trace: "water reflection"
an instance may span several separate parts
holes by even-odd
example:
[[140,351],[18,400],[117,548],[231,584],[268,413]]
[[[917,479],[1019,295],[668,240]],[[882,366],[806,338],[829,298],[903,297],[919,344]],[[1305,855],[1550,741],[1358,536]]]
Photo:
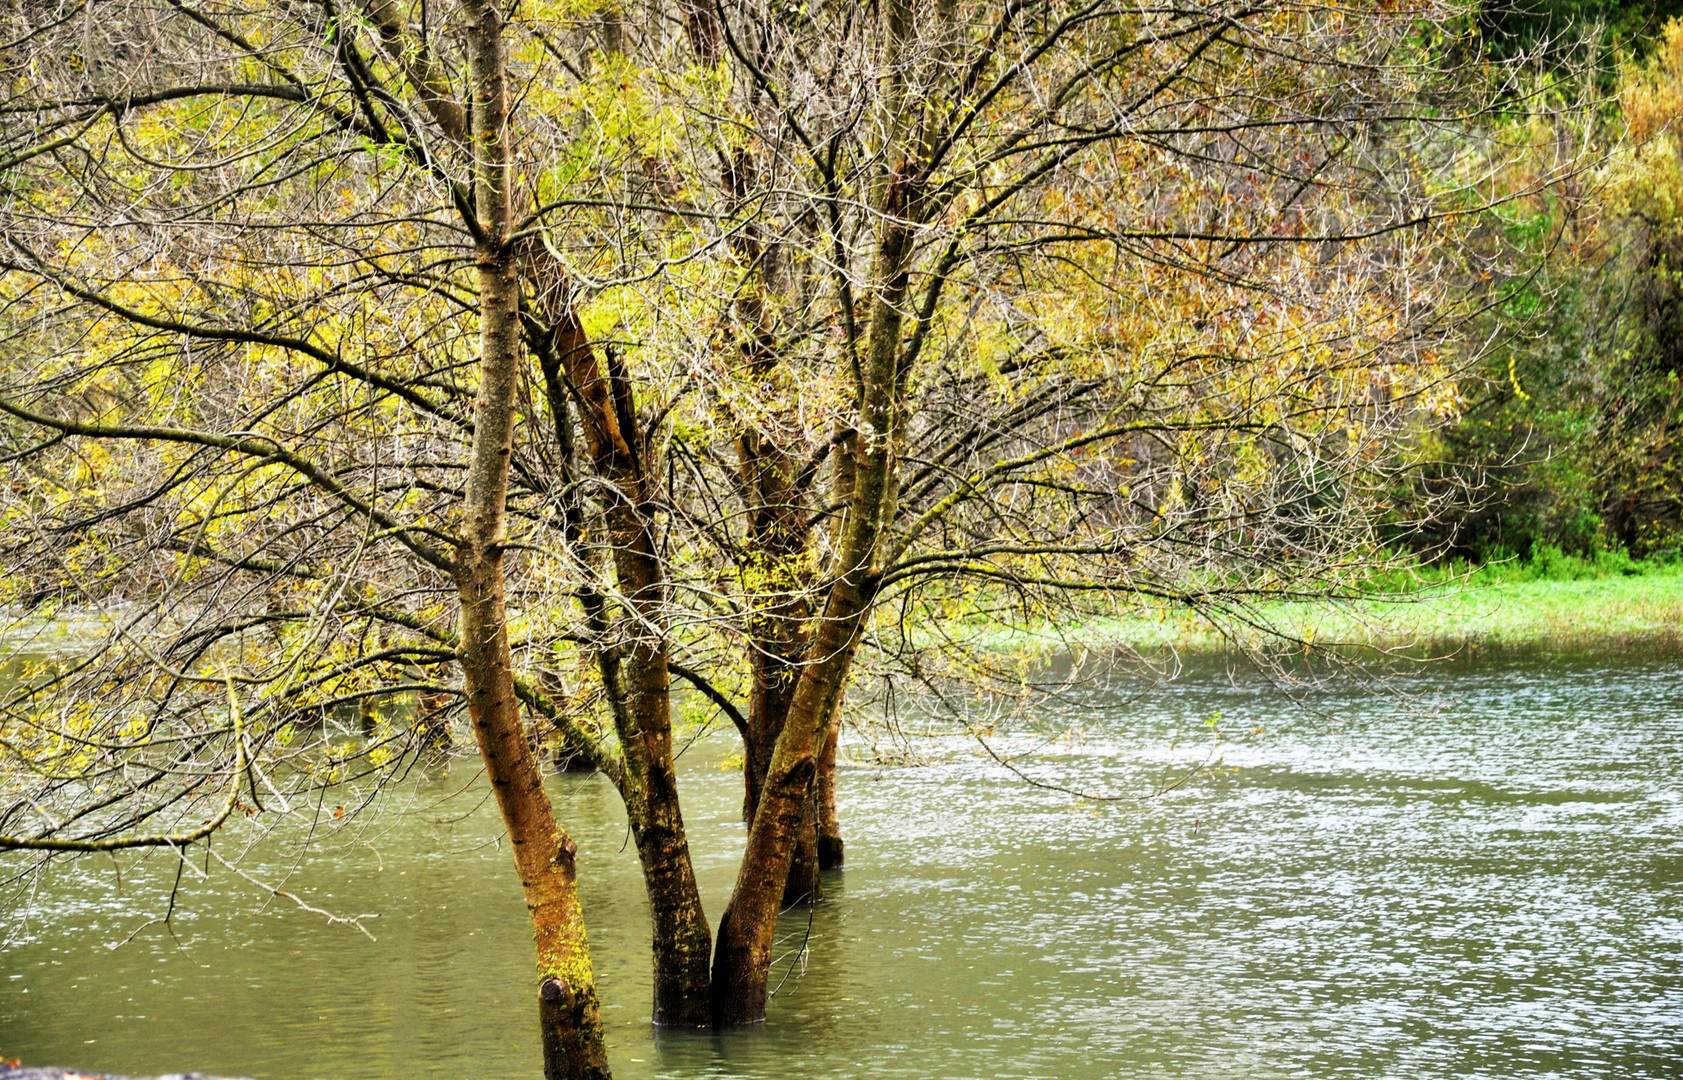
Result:
[[[1223,713],[1225,770],[1154,800],[1094,805],[1028,786],[968,745],[938,743],[924,768],[850,767],[842,780],[850,863],[819,908],[784,918],[770,1023],[726,1036],[657,1035],[649,1030],[645,900],[617,799],[601,778],[556,777],[559,812],[580,839],[587,907],[617,1074],[623,1077],[991,1077],[1676,1076],[1683,1036],[1683,678],[1674,659],[1611,660],[1549,658],[1438,667],[1413,680],[1407,701],[1333,688],[1297,709],[1258,679],[1202,671],[1143,699],[1094,688],[996,746],[1008,754],[1039,746],[1036,761],[1085,789],[1148,792],[1187,761],[1209,715]],[[420,786],[417,806],[467,785],[460,799],[348,829],[298,863],[266,849],[254,868],[336,914],[373,913],[374,942],[212,871],[209,882],[184,874],[174,934],[154,926],[115,952],[106,948],[162,909],[175,869],[167,860],[64,864],[45,880],[0,962],[0,1056],[130,1071],[200,1068],[270,1080],[535,1077],[538,1047],[523,980],[531,962],[520,896],[467,763]],[[721,912],[742,843],[739,780],[720,763],[735,748],[723,736],[700,743],[682,760],[684,793],[707,910]],[[1075,723],[1084,738],[1045,741]]]

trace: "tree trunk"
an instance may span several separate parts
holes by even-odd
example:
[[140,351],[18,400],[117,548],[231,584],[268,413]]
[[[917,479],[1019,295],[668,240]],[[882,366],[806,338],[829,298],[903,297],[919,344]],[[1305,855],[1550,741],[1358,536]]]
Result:
[[818,845],[817,775],[815,768],[814,782],[810,784],[803,803],[782,900],[784,906],[817,902],[822,899]]
[[[817,761],[817,857],[820,870],[836,869],[844,864],[844,847],[840,829],[835,777],[843,702],[851,671],[851,656],[847,659],[848,667],[840,674],[839,685]],[[844,504],[852,501],[856,493],[857,461],[854,443],[838,432],[839,450],[833,455],[832,500]],[[834,524],[833,539],[836,550],[840,551],[845,541],[846,517]]]
[[817,764],[816,785],[817,834],[816,839],[817,866],[820,871],[838,869],[844,864],[844,845],[840,827],[836,791],[836,770],[841,722],[842,704],[845,696],[846,674],[842,678],[842,690],[838,691],[819,753]]
[[[801,638],[799,615],[804,615],[805,607],[782,604],[760,617],[766,635],[752,642],[753,676],[747,730],[744,734],[744,821],[751,826],[757,810],[776,743],[786,722],[798,680]],[[819,901],[823,896],[818,872],[816,808],[810,808],[803,816],[783,895],[784,905]]]
[[581,906],[576,885],[575,844],[557,825],[517,703],[507,631],[503,568],[509,464],[522,353],[518,318],[519,286],[510,244],[511,157],[501,8],[487,0],[468,0],[467,54],[471,82],[481,333],[475,420],[455,573],[461,605],[461,659],[474,735],[503,820],[523,889],[536,943],[538,1000],[546,1080],[608,1080],[609,1072]]
[[860,406],[858,436],[847,441],[856,460],[836,564],[836,576],[813,635],[786,720],[774,748],[735,887],[720,926],[715,949],[713,977],[713,1020],[722,1027],[764,1020],[771,953],[780,902],[811,800],[819,751],[848,676],[864,623],[876,598],[878,547],[894,505],[907,372],[901,367],[900,341],[920,177],[914,164],[890,151],[906,130],[903,50],[913,12],[907,0],[887,2],[884,69],[893,73],[886,118],[894,135],[883,156],[892,165],[880,184],[878,237],[873,270],[874,290],[858,387]]
[[803,826],[810,823],[818,736],[829,714],[842,666],[838,657],[853,650],[864,605],[857,589],[841,590],[842,596],[834,595],[814,643],[815,662],[804,670],[767,772],[732,896],[719,928],[714,953],[712,999],[714,1024],[725,1028],[764,1020],[773,936]]
[[698,1029],[710,1026],[710,973],[711,931],[702,908],[680,819],[676,821],[676,798],[651,804],[642,823],[633,826],[651,908],[654,974],[653,1023],[663,1027]]
[[654,966],[654,1022],[661,1026],[700,1027],[709,1024],[711,934],[698,894],[679,802],[672,751],[668,644],[661,631],[667,617],[664,573],[648,508],[653,504],[647,446],[637,437],[635,409],[628,378],[609,353],[606,374],[574,313],[568,310],[557,323],[553,343],[557,377],[564,371],[582,413],[592,469],[613,484],[605,509],[619,589],[637,616],[637,638],[625,659],[623,680],[616,657],[603,671],[607,693],[625,696],[612,702],[614,715],[627,766],[622,789],[642,864],[651,907]]
[[[654,995],[653,1022],[658,1026],[700,1028],[710,1024],[710,929],[699,898],[681,812],[671,745],[670,677],[664,640],[648,639],[632,648],[629,665],[634,696],[630,713],[638,752],[628,757],[637,764],[640,798],[629,803],[653,924]],[[650,600],[663,589],[651,536],[646,528],[639,528],[624,556],[620,580],[641,586],[629,599],[650,619],[665,617]]]
[[[558,827],[522,722],[515,696],[508,645],[500,545],[470,542],[463,545],[457,579],[462,608],[462,660],[473,732],[507,832],[534,932],[546,1080],[605,1080],[609,1075],[584,924],[576,886],[575,843]],[[476,430],[476,446],[491,425],[483,424]]]
[[[752,824],[774,748],[786,722],[804,657],[811,606],[806,596],[812,576],[805,562],[812,536],[809,488],[816,469],[751,422],[744,424],[737,438],[738,465],[748,514],[748,559],[740,568],[746,592],[769,598],[750,617],[750,650],[753,678],[747,729],[744,733],[745,821]],[[741,331],[743,359],[756,379],[775,383],[783,363],[770,303],[775,283],[775,248],[767,246],[757,224],[751,224],[731,237],[730,246],[745,271],[732,305]],[[784,904],[814,903],[821,899],[816,808],[810,805],[803,813],[784,891]],[[722,186],[733,199],[745,199],[758,166],[747,148],[739,148],[722,169]],[[701,56],[716,26],[698,25],[690,29],[691,44]]]

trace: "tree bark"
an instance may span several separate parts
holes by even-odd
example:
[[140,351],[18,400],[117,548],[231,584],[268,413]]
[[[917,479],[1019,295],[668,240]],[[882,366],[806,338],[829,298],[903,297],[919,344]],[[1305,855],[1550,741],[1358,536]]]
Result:
[[[836,794],[836,771],[843,701],[851,672],[851,656],[847,668],[840,676],[840,687],[827,726],[817,765],[817,856],[820,870],[838,869],[844,864],[844,845],[841,832]],[[846,438],[838,432],[839,449],[833,456],[831,501],[841,504],[851,503],[856,491],[857,469],[856,438]],[[847,520],[844,516],[833,527],[835,549],[840,551],[844,545]]]
[[[777,740],[786,724],[807,642],[811,606],[807,596],[812,576],[804,561],[812,538],[812,514],[807,496],[815,469],[792,454],[789,447],[763,434],[758,423],[745,422],[736,439],[740,480],[748,509],[747,558],[739,567],[744,594],[757,599],[748,625],[752,680],[747,729],[744,733],[744,821],[752,824]],[[748,371],[764,384],[785,377],[770,304],[775,262],[756,223],[733,235],[729,245],[745,271],[732,306],[742,335],[741,350]],[[816,807],[808,806],[798,831],[783,898],[785,905],[822,899],[818,868]],[[722,185],[733,199],[745,199],[758,166],[747,149],[738,149],[722,170]]]
[[879,221],[872,276],[873,296],[858,383],[859,421],[849,449],[855,456],[852,485],[832,584],[806,656],[786,721],[775,745],[732,896],[720,925],[714,953],[713,1008],[715,1025],[732,1026],[764,1020],[771,951],[782,894],[811,799],[818,755],[878,591],[878,549],[896,498],[900,439],[905,431],[904,400],[907,373],[900,365],[901,328],[907,295],[921,176],[917,166],[894,146],[910,132],[902,48],[910,33],[912,11],[908,0],[890,0],[884,5],[886,25],[884,67],[891,87],[885,95],[885,120],[894,137],[884,151],[890,165],[875,195]]
[[[710,931],[699,897],[681,811],[672,750],[670,707],[670,677],[664,639],[645,639],[632,648],[629,665],[634,692],[631,714],[636,729],[628,733],[637,744],[637,752],[627,756],[636,763],[638,790],[628,804],[651,907],[654,968],[653,1022],[659,1026],[699,1028],[710,1024]],[[665,618],[658,608],[663,588],[652,537],[646,527],[638,527],[622,558],[621,582],[630,584],[630,601],[646,620]]]
[[813,646],[814,662],[803,671],[785,725],[774,749],[731,898],[718,931],[714,954],[712,998],[714,1024],[725,1028],[764,1020],[773,935],[796,846],[809,815],[818,732],[829,713],[842,669],[841,657],[855,649],[862,615],[868,605],[861,589],[856,586],[834,590]]
[[[760,560],[748,569],[766,578],[756,588],[772,596],[781,595],[752,617],[753,633],[750,641],[752,678],[747,729],[744,733],[744,821],[751,825],[757,811],[775,747],[787,721],[797,687],[806,640],[805,625],[809,613],[802,583],[781,580],[783,575],[796,575],[807,538],[800,524],[803,509],[792,501],[786,482],[766,477],[787,465],[785,454],[765,448],[749,449],[750,437],[739,438],[739,452],[753,510],[750,521],[749,546]],[[816,808],[810,807],[803,816],[784,891],[784,904],[819,901],[822,894],[818,873]]]
[[823,739],[816,767],[816,848],[817,866],[820,871],[838,869],[844,864],[844,843],[841,831],[836,792],[836,774],[842,707],[848,677],[844,673]]
[[[463,543],[459,551],[457,586],[461,602],[461,659],[474,735],[507,832],[534,931],[546,1080],[604,1080],[609,1076],[584,923],[576,886],[575,843],[558,827],[522,722],[514,689],[506,626],[500,497],[494,462],[501,459],[506,484],[506,448],[512,422],[494,423],[499,410],[512,418],[511,408],[496,406],[494,372],[483,370]],[[492,444],[501,425],[501,450]]]
[[818,845],[818,774],[815,766],[814,776],[803,801],[788,872],[785,882],[782,902],[785,907],[803,903],[816,903],[822,899],[822,891]]
[[487,0],[467,0],[467,49],[471,84],[481,331],[475,422],[455,570],[461,606],[461,660],[475,738],[502,817],[522,884],[536,944],[538,1001],[546,1080],[606,1080],[610,1077],[576,877],[576,845],[557,825],[518,707],[507,630],[503,558],[506,535],[508,477],[521,356],[521,336],[518,322],[519,280],[510,246],[511,188],[507,93],[501,8]]
[[664,636],[666,585],[650,512],[653,504],[647,446],[640,445],[629,379],[610,354],[605,372],[570,306],[560,313],[552,343],[558,376],[564,373],[579,408],[592,469],[611,484],[605,511],[620,592],[637,616],[636,636],[620,673],[617,655],[604,668],[604,684],[609,695],[625,694],[612,708],[627,766],[621,787],[643,868],[653,921],[654,1022],[661,1026],[702,1027],[710,1023],[710,931],[695,882],[679,800],[672,752],[668,644]]
[[710,969],[711,933],[700,900],[675,795],[651,800],[641,822],[632,824],[651,908],[654,974],[653,1023],[665,1027],[698,1029],[710,1026]]
[[[788,712],[771,757],[732,896],[721,923],[715,945],[712,985],[713,1020],[716,1026],[735,1026],[764,1020],[775,925],[797,845],[808,823],[819,747],[839,701],[864,624],[876,596],[877,577],[873,565],[884,524],[883,515],[892,498],[897,458],[892,437],[847,440],[859,458],[834,582],[812,638]],[[864,376],[862,417],[867,430],[887,433],[897,430],[897,355],[900,315],[908,281],[904,266],[911,237],[903,220],[890,219],[879,242],[878,264],[885,269],[884,285],[873,308],[868,360]],[[899,194],[889,191],[889,211],[900,211]]]

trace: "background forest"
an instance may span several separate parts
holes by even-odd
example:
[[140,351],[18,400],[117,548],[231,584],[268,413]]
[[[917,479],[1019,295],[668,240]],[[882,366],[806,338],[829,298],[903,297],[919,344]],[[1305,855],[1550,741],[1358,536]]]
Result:
[[1544,63],[1589,65],[1578,77],[1592,81],[1603,96],[1598,107],[1584,114],[1579,129],[1554,134],[1589,147],[1594,162],[1583,175],[1542,201],[1515,208],[1501,222],[1509,240],[1533,250],[1539,261],[1522,285],[1488,314],[1491,348],[1476,378],[1466,382],[1462,415],[1442,435],[1443,472],[1484,493],[1431,529],[1432,557],[1459,556],[1475,562],[1558,553],[1585,556],[1604,551],[1641,557],[1674,553],[1680,528],[1677,447],[1679,342],[1683,342],[1677,124],[1683,37],[1666,19],[1678,13],[1665,4],[1558,4],[1487,5],[1478,16],[1481,39],[1493,56],[1533,49]]

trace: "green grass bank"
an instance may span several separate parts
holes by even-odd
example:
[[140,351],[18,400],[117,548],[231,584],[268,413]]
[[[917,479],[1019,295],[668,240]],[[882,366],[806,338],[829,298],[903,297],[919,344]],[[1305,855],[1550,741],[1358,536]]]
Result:
[[1583,648],[1628,643],[1672,644],[1683,638],[1683,560],[1636,562],[1618,553],[1580,559],[1547,550],[1529,561],[1474,567],[1459,565],[1426,568],[1378,583],[1373,598],[1359,601],[1263,604],[1236,620],[1224,620],[1224,633],[1203,618],[1167,608],[1025,629],[976,620],[953,632],[971,646],[1009,652],[1058,652],[1076,648],[1122,647],[1200,652],[1275,641],[1272,650],[1296,641],[1318,645],[1440,650],[1459,646]]

